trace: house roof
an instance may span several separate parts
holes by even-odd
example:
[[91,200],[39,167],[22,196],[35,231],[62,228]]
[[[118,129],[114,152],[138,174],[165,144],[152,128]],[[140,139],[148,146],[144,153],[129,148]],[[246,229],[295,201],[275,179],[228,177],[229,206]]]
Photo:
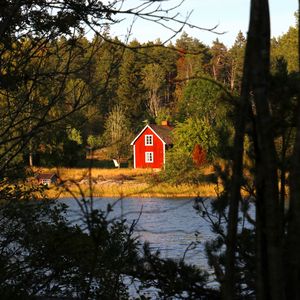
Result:
[[149,128],[162,140],[162,142],[168,145],[172,145],[171,132],[174,128],[174,127],[167,125],[163,125],[149,124],[151,125],[146,125],[135,138],[132,142],[131,145],[133,145],[137,139],[141,136],[146,129]]
[[37,175],[37,179],[45,180],[48,179],[53,179],[51,178],[56,177],[56,174],[54,173],[41,173]]
[[151,124],[150,126],[161,138],[167,145],[169,145],[173,144],[172,141],[171,133],[174,128],[174,127],[167,125],[161,125]]

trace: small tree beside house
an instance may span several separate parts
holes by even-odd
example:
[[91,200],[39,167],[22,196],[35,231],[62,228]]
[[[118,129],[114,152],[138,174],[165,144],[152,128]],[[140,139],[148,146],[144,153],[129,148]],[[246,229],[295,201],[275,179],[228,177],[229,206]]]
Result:
[[192,154],[192,158],[195,165],[195,166],[199,168],[200,167],[206,162],[206,153],[202,146],[198,144],[195,144]]

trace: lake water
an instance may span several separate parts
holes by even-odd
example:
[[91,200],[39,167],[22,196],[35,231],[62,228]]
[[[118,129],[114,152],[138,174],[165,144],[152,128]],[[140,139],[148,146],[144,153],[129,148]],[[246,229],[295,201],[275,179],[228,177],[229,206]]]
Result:
[[[120,200],[112,198],[95,198],[93,204],[94,208],[106,210],[108,204],[113,204],[113,211],[108,217],[122,217],[126,219],[129,224],[134,220],[139,219],[136,228],[136,233],[141,241],[149,241],[150,245],[153,250],[159,249],[162,257],[181,259],[185,254],[185,261],[190,263],[207,269],[207,265],[204,250],[204,242],[211,239],[215,236],[211,232],[209,223],[200,216],[193,207],[194,199],[145,198],[127,198]],[[80,222],[80,210],[78,205],[74,199],[64,199],[63,202],[68,205],[68,218],[74,222]],[[208,203],[212,199],[206,199]]]

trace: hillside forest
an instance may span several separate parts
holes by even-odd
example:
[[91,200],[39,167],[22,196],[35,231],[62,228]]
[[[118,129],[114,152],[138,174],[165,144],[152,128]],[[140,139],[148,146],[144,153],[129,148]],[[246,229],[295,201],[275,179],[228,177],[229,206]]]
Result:
[[[2,136],[0,150],[1,172],[12,172],[12,166],[28,165],[49,166],[79,166],[87,152],[110,146],[110,157],[130,162],[132,157],[130,142],[136,133],[148,123],[159,123],[163,120],[167,120],[175,126],[174,137],[176,147],[170,152],[169,157],[179,156],[180,166],[172,166],[176,170],[183,168],[195,149],[195,145],[200,145],[205,150],[208,161],[225,157],[232,139],[232,120],[230,112],[234,109],[237,96],[240,92],[246,38],[240,31],[233,45],[229,49],[221,42],[222,35],[216,37],[215,41],[209,46],[183,32],[174,43],[163,44],[158,40],[142,44],[135,40],[124,44],[116,37],[111,37],[108,30],[103,36],[96,36],[89,40],[82,34],[75,37],[60,36],[50,40],[36,42],[33,38],[26,37],[12,44],[10,49],[2,49],[3,69],[1,80],[1,128]],[[292,97],[294,93],[286,88],[293,83],[293,75],[297,67],[297,27],[292,25],[286,33],[271,40],[271,59],[273,83],[284,82],[282,86],[273,89],[274,102],[278,101],[279,94],[284,92],[284,97]],[[12,108],[12,103],[16,103],[16,107]],[[11,82],[18,82],[15,87]]]

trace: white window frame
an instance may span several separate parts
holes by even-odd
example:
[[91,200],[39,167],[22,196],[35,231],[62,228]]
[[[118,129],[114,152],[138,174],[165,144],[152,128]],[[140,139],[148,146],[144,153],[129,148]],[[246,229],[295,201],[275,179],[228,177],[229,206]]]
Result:
[[148,146],[152,146],[153,144],[153,135],[152,134],[149,134],[145,135],[145,145]]
[[154,152],[145,152],[145,162],[148,163],[153,163],[154,161]]

